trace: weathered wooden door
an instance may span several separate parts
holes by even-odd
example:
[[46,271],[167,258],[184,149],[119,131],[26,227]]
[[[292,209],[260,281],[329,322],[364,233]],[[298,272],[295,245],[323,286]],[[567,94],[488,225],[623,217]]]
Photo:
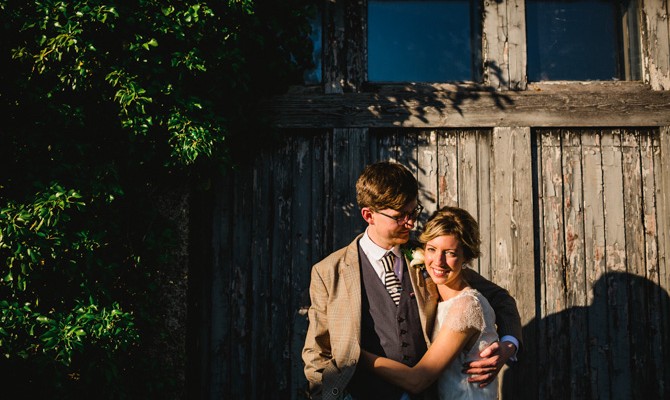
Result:
[[668,398],[670,394],[670,299],[670,85],[668,0],[620,1],[627,8],[621,19],[627,70],[618,78],[630,80],[528,82],[525,0],[479,1],[481,12],[476,72],[471,82],[368,82],[368,0],[322,1],[323,29],[322,79],[318,86],[297,87],[273,100],[268,109],[286,141],[278,148],[265,151],[212,186],[212,198],[195,200],[195,226],[208,228],[194,235],[191,274],[196,274],[192,312],[197,334],[193,339],[192,392],[199,398],[297,399],[307,396],[300,354],[307,325],[309,272],[314,263],[344,245],[365,228],[355,201],[354,182],[366,164],[387,159],[399,161],[416,173],[425,210],[422,220],[441,205],[460,204],[479,219],[485,251],[476,269],[511,292],[517,301],[524,325],[523,349],[515,366],[502,371],[501,390],[504,399],[601,399]]
[[441,205],[456,204],[469,210],[481,222],[483,256],[476,268],[493,281],[508,289],[517,300],[524,324],[524,347],[518,365],[504,371],[501,379],[504,398],[659,398],[666,395],[669,370],[663,363],[669,352],[668,273],[665,258],[668,238],[667,203],[668,133],[653,129],[559,129],[497,128],[493,129],[342,129],[288,133],[284,147],[266,152],[215,188],[218,193],[213,221],[213,265],[206,289],[208,329],[203,350],[210,379],[208,398],[303,398],[306,387],[300,354],[307,325],[309,273],[312,265],[334,250],[345,245],[364,228],[355,200],[353,183],[367,163],[389,159],[403,163],[414,171],[420,183],[420,198],[426,208],[421,221]]

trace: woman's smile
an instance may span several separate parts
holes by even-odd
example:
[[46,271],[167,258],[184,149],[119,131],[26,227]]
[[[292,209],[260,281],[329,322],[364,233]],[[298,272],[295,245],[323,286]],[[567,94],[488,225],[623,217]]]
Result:
[[451,269],[447,269],[441,268],[431,267],[432,270],[435,277],[440,277],[438,278],[446,277],[451,271]]

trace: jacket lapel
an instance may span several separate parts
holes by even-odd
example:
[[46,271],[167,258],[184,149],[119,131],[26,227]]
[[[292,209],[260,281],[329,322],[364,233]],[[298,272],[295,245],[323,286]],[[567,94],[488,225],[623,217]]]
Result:
[[358,341],[360,340],[361,302],[361,280],[358,249],[358,242],[362,236],[361,233],[347,248],[343,262],[340,266],[340,275],[344,281],[348,299],[349,307],[351,311],[351,325],[354,329],[354,334]]
[[410,261],[405,255],[405,260],[411,280],[416,299],[425,340],[427,345],[430,345],[432,333],[437,306],[438,294],[436,286],[430,278],[424,279],[420,268],[416,267],[410,266]]

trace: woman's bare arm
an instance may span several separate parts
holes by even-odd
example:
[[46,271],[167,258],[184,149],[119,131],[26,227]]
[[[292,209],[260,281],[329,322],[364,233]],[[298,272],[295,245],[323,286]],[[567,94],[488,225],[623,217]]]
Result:
[[474,335],[478,335],[479,331],[474,328],[469,328],[464,331],[454,330],[444,326],[423,357],[414,367],[409,367],[399,362],[363,351],[361,359],[365,366],[372,369],[374,373],[412,393],[420,393],[432,384],[439,376],[442,371],[452,362]]

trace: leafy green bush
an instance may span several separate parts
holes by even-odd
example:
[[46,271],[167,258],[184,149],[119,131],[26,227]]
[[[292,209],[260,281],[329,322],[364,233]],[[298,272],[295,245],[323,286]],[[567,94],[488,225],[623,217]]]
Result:
[[307,0],[270,1],[234,0],[219,2],[161,0],[104,1],[0,0],[0,162],[0,366],[3,381],[22,389],[26,397],[71,398],[137,398],[174,397],[177,377],[147,349],[167,335],[156,278],[179,242],[178,227],[155,206],[159,198],[205,182],[212,173],[234,166],[236,156],[257,150],[259,143],[271,143],[273,136],[256,110],[258,101],[299,81],[310,54]]

